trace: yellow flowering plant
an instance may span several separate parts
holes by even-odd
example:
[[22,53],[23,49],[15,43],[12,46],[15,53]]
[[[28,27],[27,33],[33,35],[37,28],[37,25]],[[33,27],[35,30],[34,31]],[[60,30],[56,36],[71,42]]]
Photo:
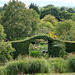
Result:
[[46,35],[53,38],[58,39],[58,37],[53,33],[55,32],[50,32]]

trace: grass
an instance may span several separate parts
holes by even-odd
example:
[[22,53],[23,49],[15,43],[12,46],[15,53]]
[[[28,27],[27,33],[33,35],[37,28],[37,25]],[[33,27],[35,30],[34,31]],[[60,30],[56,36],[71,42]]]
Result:
[[50,74],[34,74],[37,75],[75,75],[75,73],[52,73]]
[[[20,74],[23,75],[75,75],[75,73],[54,73],[48,74],[44,73],[44,74],[39,73],[37,74]],[[19,75],[19,74],[18,73],[18,75]]]

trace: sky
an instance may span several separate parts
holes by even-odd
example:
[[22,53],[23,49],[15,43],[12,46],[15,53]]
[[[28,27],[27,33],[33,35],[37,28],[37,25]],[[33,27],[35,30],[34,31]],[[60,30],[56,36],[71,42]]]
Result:
[[[25,3],[27,7],[32,3],[36,4],[37,6],[42,7],[48,5],[48,4],[53,4],[54,6],[61,7],[61,6],[65,6],[65,7],[75,7],[75,0],[17,0],[22,2]],[[7,4],[10,0],[0,0],[0,6],[3,6],[5,3]],[[11,0],[12,1],[12,0]]]

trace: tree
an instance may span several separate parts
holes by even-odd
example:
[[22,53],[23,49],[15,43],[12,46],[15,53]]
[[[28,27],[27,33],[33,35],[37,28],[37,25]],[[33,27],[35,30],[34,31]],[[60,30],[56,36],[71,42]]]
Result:
[[72,17],[71,15],[73,21],[75,21],[75,13],[73,15],[72,13]]
[[4,11],[6,9],[7,5],[8,4],[4,4],[3,9]]
[[2,7],[0,7],[0,14],[2,11]]
[[44,8],[50,8],[55,6],[51,4],[50,4],[43,7]]
[[[66,20],[64,21],[58,22],[56,25],[55,32],[57,36],[61,39],[65,40],[74,41],[75,39],[74,35],[75,37],[75,22],[71,20]],[[72,29],[73,29],[73,30],[72,31]]]
[[51,15],[56,17],[57,20],[60,20],[60,14],[59,16],[60,12],[59,8],[55,7],[50,7],[52,8],[46,8],[41,11],[40,16],[41,19],[44,18],[45,15],[51,14]]
[[42,17],[42,21],[49,22],[53,24],[53,25],[59,21],[53,16],[49,14],[47,15],[45,15],[43,19]]
[[0,27],[0,41],[6,37],[6,34],[4,32],[4,28],[1,24]]
[[[37,26],[39,15],[33,10],[27,9],[25,8],[25,4],[24,4],[21,2],[17,2],[13,0],[12,2],[9,2],[7,6],[3,15],[2,14],[1,23],[4,27],[5,31],[5,32],[7,35],[7,37],[5,37],[9,40],[13,40],[18,39],[25,37],[28,37],[30,35],[33,30],[32,26],[33,28],[33,26],[36,27]],[[38,28],[34,29],[36,30]],[[36,19],[37,17],[37,21]],[[35,26],[34,24],[35,22]]]
[[66,10],[65,9],[64,5],[63,7],[60,8],[60,11]]
[[74,13],[75,12],[74,9],[70,8],[67,10],[69,13]]
[[39,15],[39,9],[37,5],[33,3],[31,3],[29,7],[29,9],[34,9]]
[[68,20],[71,19],[72,13],[67,12],[67,11],[64,10],[60,12],[60,18],[61,20],[64,19]]

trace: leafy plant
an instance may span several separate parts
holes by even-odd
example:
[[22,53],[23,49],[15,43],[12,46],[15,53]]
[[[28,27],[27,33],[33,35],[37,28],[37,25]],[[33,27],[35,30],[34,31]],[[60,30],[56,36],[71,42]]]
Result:
[[5,62],[11,59],[12,59],[12,54],[15,50],[16,49],[12,48],[12,46],[10,42],[0,42],[0,62]]
[[71,57],[68,59],[68,61],[70,66],[73,72],[75,72],[75,55]]
[[56,72],[61,73],[70,72],[71,70],[68,63],[67,62],[67,61],[61,58],[50,58],[52,59],[48,59],[48,61],[50,65],[52,72],[55,72],[58,73]]
[[[35,58],[37,59],[31,58],[33,59],[29,58],[28,59],[16,61],[12,61],[6,64],[5,67],[1,68],[0,69],[0,75],[4,75],[4,74],[9,75],[13,75],[17,74],[15,75],[23,73],[24,74],[28,74],[41,73],[49,73],[50,71],[50,69],[48,65],[49,65],[45,59],[41,59]],[[7,71],[4,71],[5,70]]]
[[39,57],[40,59],[41,55],[41,52],[37,50],[31,50],[30,52],[30,56],[35,57]]

